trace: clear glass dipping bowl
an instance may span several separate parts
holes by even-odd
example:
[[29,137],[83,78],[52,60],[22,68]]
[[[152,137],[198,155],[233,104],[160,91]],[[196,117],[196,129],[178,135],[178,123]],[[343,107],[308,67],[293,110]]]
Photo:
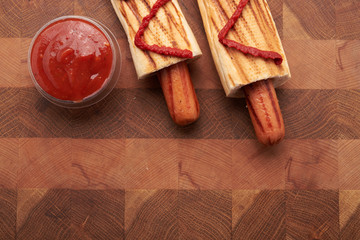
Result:
[[[81,108],[90,106],[97,103],[106,97],[112,90],[116,84],[120,76],[121,66],[121,52],[117,40],[112,32],[105,26],[101,23],[93,19],[86,17],[80,16],[70,15],[68,16],[63,16],[52,20],[47,23],[41,28],[38,31],[33,38],[29,48],[28,55],[28,67],[31,78],[36,88],[44,98],[56,105],[67,108]],[[34,44],[39,35],[45,28],[51,24],[65,19],[77,19],[88,22],[96,26],[106,37],[110,44],[112,52],[113,57],[111,70],[108,78],[104,82],[101,88],[93,93],[87,96],[80,101],[63,100],[55,97],[46,92],[38,83],[33,73],[31,65],[31,57]]]

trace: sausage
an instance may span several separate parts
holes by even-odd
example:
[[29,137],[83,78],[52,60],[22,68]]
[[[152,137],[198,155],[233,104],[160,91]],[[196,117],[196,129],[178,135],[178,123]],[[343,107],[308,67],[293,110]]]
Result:
[[188,68],[186,62],[181,62],[176,64],[159,71],[158,76],[165,98],[170,115],[174,122],[180,126],[184,126],[192,123],[196,121],[199,117],[200,112],[198,100],[191,80]]
[[263,80],[245,86],[243,88],[245,95],[247,105],[252,122],[257,137],[260,142],[266,145],[273,145],[278,143],[284,138],[285,134],[285,129],[283,119],[274,87],[272,81],[268,80]]

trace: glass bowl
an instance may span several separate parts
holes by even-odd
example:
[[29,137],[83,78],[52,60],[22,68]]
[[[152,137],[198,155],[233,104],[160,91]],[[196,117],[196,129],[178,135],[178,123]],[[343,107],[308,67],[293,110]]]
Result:
[[[36,88],[44,98],[56,105],[67,108],[81,108],[90,106],[100,101],[106,97],[112,90],[116,84],[120,76],[121,64],[121,52],[117,40],[112,32],[105,26],[101,23],[93,19],[86,17],[80,16],[71,15],[67,16],[63,16],[52,20],[47,23],[37,32],[33,38],[29,48],[28,55],[28,67],[31,78]],[[51,95],[42,88],[37,81],[32,69],[31,58],[34,45],[36,40],[43,31],[50,25],[59,21],[67,20],[68,19],[72,19],[84,21],[97,27],[105,36],[109,42],[112,53],[112,64],[109,76],[103,83],[101,87],[97,90],[89,95],[78,101],[67,100],[63,100],[55,97]]]

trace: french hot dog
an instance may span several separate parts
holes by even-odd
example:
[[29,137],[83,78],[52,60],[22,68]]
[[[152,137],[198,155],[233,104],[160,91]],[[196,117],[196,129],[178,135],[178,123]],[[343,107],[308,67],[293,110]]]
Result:
[[[187,125],[197,120],[199,116],[199,105],[193,87],[185,60],[190,59],[194,59],[201,56],[201,51],[195,38],[181,10],[177,0],[111,0],[115,10],[128,38],[130,48],[138,78],[142,79],[150,75],[157,73],[166,101],[170,115],[176,124],[183,125]],[[157,23],[151,24],[151,20]]]
[[198,0],[198,3],[207,37],[215,64],[222,84],[227,97],[245,97],[256,135],[262,144],[271,145],[277,143],[283,139],[285,132],[283,121],[276,94],[274,87],[282,85],[290,76],[290,72],[286,57],[274,22],[266,0],[237,0],[233,1],[219,0],[208,1],[206,0]]

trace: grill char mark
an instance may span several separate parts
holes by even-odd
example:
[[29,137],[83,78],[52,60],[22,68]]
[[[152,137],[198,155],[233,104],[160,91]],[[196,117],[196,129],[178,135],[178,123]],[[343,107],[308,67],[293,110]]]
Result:
[[[122,6],[120,9],[121,14],[124,16],[125,20],[126,21],[128,26],[134,33],[134,36],[136,32],[135,30],[130,23],[127,17],[125,16],[127,16],[126,12]],[[153,68],[155,69],[157,65],[153,58],[151,57],[149,53],[144,51],[145,52],[143,52],[146,57],[149,61]],[[140,21],[139,16],[133,8],[128,3],[127,5],[129,8],[133,13],[137,20],[138,20],[139,24],[141,23],[141,19]],[[129,0],[128,2],[130,2]]]
[[279,129],[281,127],[281,123],[280,116],[279,112],[278,112],[276,104],[275,99],[270,88],[270,85],[269,80],[266,80],[265,82],[266,88],[268,92],[269,96],[271,100],[272,106],[275,113]]

